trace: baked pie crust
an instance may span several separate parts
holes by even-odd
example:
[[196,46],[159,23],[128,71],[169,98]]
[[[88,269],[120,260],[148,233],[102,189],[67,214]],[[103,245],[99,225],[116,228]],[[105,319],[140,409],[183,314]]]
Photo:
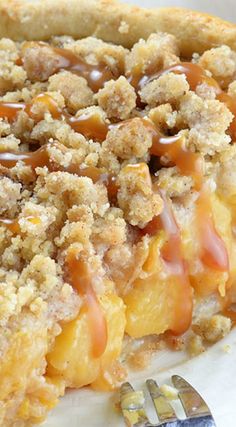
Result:
[[68,387],[78,388],[89,384],[100,391],[113,389],[125,378],[127,366],[144,367],[152,353],[165,345],[176,349],[183,347],[193,356],[228,334],[236,318],[233,305],[236,301],[236,242],[235,238],[236,158],[236,26],[217,18],[184,9],[170,8],[147,10],[110,1],[46,0],[32,3],[20,1],[0,2],[0,203],[0,423],[4,426],[29,426],[42,421]]
[[69,5],[67,0],[43,0],[34,2],[18,0],[11,0],[7,2],[1,1],[0,19],[0,37],[7,37],[17,40],[46,40],[54,35],[69,35],[75,38],[87,37],[92,35],[105,41],[116,43],[129,48],[141,38],[147,39],[150,34],[157,32],[166,32],[174,35],[178,40],[181,53],[187,56],[195,52],[202,52],[210,48],[225,44],[236,50],[236,30],[235,25],[216,17],[182,8],[164,8],[146,9],[132,6],[109,0],[79,0],[70,0]]

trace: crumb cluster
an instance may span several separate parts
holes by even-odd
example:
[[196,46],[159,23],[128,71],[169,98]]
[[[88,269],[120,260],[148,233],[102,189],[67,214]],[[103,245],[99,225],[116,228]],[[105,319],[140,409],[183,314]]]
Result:
[[[225,242],[231,265],[235,260],[235,246],[231,224],[235,220],[230,207],[235,205],[236,188],[234,135],[228,131],[235,117],[227,104],[218,99],[214,88],[201,84],[193,92],[185,75],[171,72],[158,76],[138,89],[133,86],[130,76],[136,73],[143,75],[164,69],[180,62],[178,43],[172,34],[158,33],[136,43],[131,50],[91,37],[76,41],[67,36],[55,37],[47,43],[26,42],[16,43],[8,39],[0,40],[0,256],[0,423],[6,427],[14,425],[27,426],[43,420],[67,387],[78,387],[92,383],[95,388],[113,388],[125,373],[119,360],[124,336],[127,331],[135,338],[151,334],[159,335],[173,327],[175,304],[179,297],[168,274],[168,257],[163,254],[168,236],[159,228],[155,237],[144,229],[165,211],[159,189],[163,190],[171,204],[177,226],[180,230],[184,255],[188,263],[196,305],[199,295],[210,293],[217,302],[196,327],[189,344],[190,352],[196,354],[204,350],[203,340],[213,343],[229,333],[232,321],[218,314],[218,289],[224,289],[230,273],[203,266],[199,256],[199,243],[196,220],[193,207],[198,195],[191,174],[185,173],[167,155],[153,156],[151,152],[153,141],[152,123],[165,136],[181,135],[185,149],[200,156],[203,167],[203,179],[209,185],[215,229]],[[86,310],[86,291],[75,288],[68,270],[68,255],[73,254],[88,265],[91,272],[90,284],[107,322],[108,338],[106,351],[98,360],[91,356],[92,341]],[[236,53],[225,45],[210,50],[193,59],[207,71],[232,98],[236,100]],[[95,92],[85,77],[63,65],[59,49],[66,49],[95,69],[102,63],[113,77]],[[93,116],[107,131],[102,138],[97,125],[87,124],[87,130],[77,131],[72,121]],[[4,102],[31,105],[30,115],[27,108],[20,108],[13,120],[4,109]],[[20,155],[34,153],[44,148],[45,164],[26,162]],[[20,159],[8,168],[2,160],[4,152],[13,153]],[[116,184],[116,195],[109,190],[108,174]],[[149,359],[144,352],[136,361],[136,365],[144,365],[144,360]],[[123,20],[118,31],[125,34],[129,29]],[[34,101],[43,94],[52,101]],[[102,171],[101,179],[94,179],[94,171]]]

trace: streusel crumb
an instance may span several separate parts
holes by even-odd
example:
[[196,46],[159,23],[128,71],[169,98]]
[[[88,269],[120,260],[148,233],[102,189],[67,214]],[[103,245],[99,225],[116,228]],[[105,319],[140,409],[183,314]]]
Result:
[[139,70],[143,72],[154,65],[158,69],[167,67],[171,65],[179,62],[179,50],[177,40],[172,35],[164,33],[151,34],[147,40],[148,41],[141,40],[133,46],[130,53],[127,54],[125,64],[126,69],[126,73],[129,73],[133,70],[138,68]]
[[119,186],[120,186],[118,193],[118,202],[121,209],[123,210],[125,219],[132,225],[144,226],[147,222],[151,221],[153,217],[157,215],[162,211],[163,203],[159,194],[155,194],[152,189],[151,180],[148,168],[145,163],[141,163],[133,166],[131,165],[125,166],[121,171],[118,177]]
[[204,69],[209,70],[214,78],[221,84],[223,88],[227,87],[229,83],[235,79],[236,75],[236,53],[227,46],[223,45],[224,46],[217,47],[205,52],[199,59],[199,63]]
[[159,104],[168,103],[176,105],[181,97],[187,93],[189,89],[189,86],[185,76],[181,75],[177,75],[173,73],[168,73],[151,82],[144,86],[140,93],[141,99],[144,103],[148,104],[150,107],[154,107]]
[[65,71],[58,74],[56,74],[50,77],[49,80],[48,91],[56,91],[62,94],[65,100],[65,102],[70,111],[75,112],[81,108],[87,107],[93,104],[93,94],[92,90],[88,86],[87,81],[83,78],[71,73],[72,72]]
[[123,159],[130,159],[133,157],[141,158],[145,156],[152,144],[152,136],[150,130],[147,129],[140,118],[135,118],[121,125],[115,126],[108,132],[105,142],[103,144],[103,148],[107,148],[111,152],[115,154],[118,158]]
[[232,324],[230,319],[222,315],[215,315],[208,319],[203,319],[196,325],[195,330],[200,336],[208,342],[213,343],[217,342],[229,333],[231,328]]

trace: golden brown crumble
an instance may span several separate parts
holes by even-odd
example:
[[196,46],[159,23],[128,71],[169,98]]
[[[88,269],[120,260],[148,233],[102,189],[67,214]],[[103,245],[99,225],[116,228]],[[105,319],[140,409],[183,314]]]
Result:
[[169,129],[176,127],[177,111],[173,110],[171,105],[168,103],[166,104],[162,104],[156,107],[151,109],[148,113],[149,118],[154,122],[157,127],[165,133]]
[[177,167],[173,167],[171,168],[161,169],[160,171],[155,174],[158,178],[158,185],[165,190],[170,197],[176,197],[188,194],[193,186],[193,181],[191,177],[190,176],[180,177],[176,168]]
[[159,215],[163,207],[163,203],[159,194],[155,194],[152,189],[152,184],[150,174],[146,164],[142,163],[137,167],[130,165],[125,166],[121,171],[119,175],[119,182],[118,201],[119,207],[123,210],[125,219],[132,225],[138,225],[141,227],[153,219],[154,216]]
[[158,34],[153,34],[145,41],[141,39],[139,42],[134,45],[130,52],[126,56],[125,60],[125,64],[126,72],[130,72],[134,69],[138,69],[143,72],[152,67],[153,65],[157,69],[165,68],[179,61],[179,50],[177,40],[172,35],[164,33],[156,33]]
[[94,37],[88,37],[81,40],[74,40],[70,37],[63,39],[63,37],[57,37],[55,41],[59,46],[70,50],[75,53],[82,58],[88,63],[92,65],[96,65],[100,63],[104,63],[111,68],[113,72],[117,72],[120,68],[123,69],[126,56],[128,52],[124,47],[115,45],[111,43],[107,43],[101,40]]
[[[42,421],[67,387],[80,387],[90,384],[97,389],[112,389],[125,378],[126,368],[121,355],[125,334],[144,340],[144,345],[123,358],[134,367],[143,368],[148,364],[153,353],[166,345],[176,350],[187,349],[193,356],[205,350],[205,342],[214,343],[230,332],[232,321],[219,314],[221,301],[231,284],[229,299],[235,300],[235,243],[233,231],[236,188],[235,166],[236,152],[233,143],[236,133],[233,103],[236,97],[235,79],[236,53],[226,46],[218,47],[194,56],[191,64],[200,65],[205,70],[195,86],[187,73],[163,70],[180,62],[178,42],[171,34],[158,33],[136,43],[130,50],[92,37],[76,40],[68,36],[55,37],[47,43],[28,42],[16,43],[8,39],[0,39],[0,259],[0,421],[6,427],[17,425],[26,426]],[[207,315],[199,309],[199,297],[205,302],[210,296],[212,303]],[[207,232],[216,246],[216,255],[203,240]],[[191,325],[192,303],[194,307],[194,325],[189,337],[181,336]],[[125,34],[129,29],[125,21],[121,21],[118,32]],[[227,99],[220,98],[222,88],[226,90]],[[144,74],[148,76],[146,83],[141,82]],[[187,318],[189,324],[180,323]]]
[[230,124],[233,117],[231,113],[225,105],[217,100],[204,100],[192,92],[190,92],[183,96],[180,102],[180,108],[179,112],[182,120],[190,127],[189,137],[189,141],[196,149],[204,154],[208,154],[212,155],[216,152],[220,152],[227,148],[227,147],[230,142],[230,136],[225,133]]
[[214,78],[221,84],[223,88],[227,87],[229,83],[235,79],[236,75],[236,53],[230,49],[230,47],[223,45],[223,46],[211,49],[207,51],[200,57],[199,62],[200,65],[207,70],[209,70]]
[[202,337],[198,335],[194,334],[189,339],[187,343],[187,350],[190,356],[193,357],[198,355],[202,353],[206,350],[204,346]]
[[92,90],[88,86],[87,81],[83,78],[71,73],[72,72],[65,71],[58,74],[52,75],[49,79],[48,91],[55,91],[61,93],[64,98],[66,106],[68,107],[69,111],[76,112],[80,109],[87,107],[93,104],[93,94]]
[[9,39],[4,38],[0,40],[0,62],[1,66],[0,77],[0,94],[2,95],[7,92],[15,89],[22,88],[24,84],[27,77],[26,71],[22,67],[15,64],[15,62],[19,56],[18,49],[14,42]]
[[115,156],[122,160],[129,160],[133,158],[141,159],[148,154],[148,150],[152,144],[152,136],[149,130],[145,126],[140,118],[137,117],[131,120],[124,125],[118,126],[114,126],[108,133],[106,139],[103,144],[102,147],[108,151],[115,154]]
[[144,86],[140,93],[142,101],[147,104],[151,107],[154,107],[159,104],[167,103],[174,104],[178,103],[179,99],[188,92],[189,86],[184,75],[177,75],[173,73],[168,73],[163,75]]
[[195,332],[200,335],[203,339],[210,343],[214,343],[218,341],[224,337],[228,334],[231,328],[232,324],[230,319],[224,316],[220,315],[215,315],[208,319],[203,319],[196,325],[194,327]]
[[118,80],[114,81],[112,80],[104,84],[104,88],[99,91],[97,95],[97,100],[99,105],[106,113],[108,118],[113,118],[122,120],[127,119],[132,111],[136,106],[136,96],[134,88],[131,86],[125,77],[121,76]]

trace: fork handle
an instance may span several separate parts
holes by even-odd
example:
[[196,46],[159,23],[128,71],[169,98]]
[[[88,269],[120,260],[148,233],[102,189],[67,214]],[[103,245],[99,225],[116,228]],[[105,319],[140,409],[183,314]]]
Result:
[[170,422],[166,422],[164,423],[158,424],[158,426],[163,427],[216,427],[216,425],[212,417],[210,416],[201,416],[203,417],[198,417],[194,418],[194,417],[188,419],[182,420],[178,420]]

